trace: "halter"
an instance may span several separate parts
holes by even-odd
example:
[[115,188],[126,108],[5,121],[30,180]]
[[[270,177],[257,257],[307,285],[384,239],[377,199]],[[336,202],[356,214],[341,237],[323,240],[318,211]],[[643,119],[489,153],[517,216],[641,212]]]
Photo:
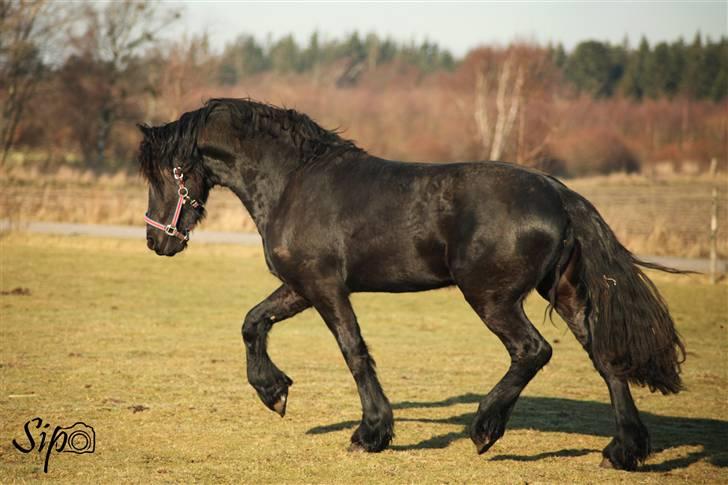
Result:
[[176,227],[181,214],[182,207],[188,200],[193,208],[197,209],[204,206],[196,200],[190,198],[188,190],[184,185],[182,168],[179,166],[173,169],[173,176],[177,183],[178,187],[178,199],[175,211],[171,222],[166,226],[150,218],[145,213],[144,219],[147,224],[164,232],[169,236],[175,237],[183,241],[189,240],[189,236],[187,232],[179,231]]

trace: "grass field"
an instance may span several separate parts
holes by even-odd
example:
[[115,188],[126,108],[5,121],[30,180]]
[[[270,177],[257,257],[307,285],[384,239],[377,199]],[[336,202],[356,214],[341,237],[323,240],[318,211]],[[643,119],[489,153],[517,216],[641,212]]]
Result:
[[[68,482],[161,482],[330,483],[527,483],[550,482],[725,483],[728,479],[727,285],[709,286],[699,277],[656,276],[690,352],[683,371],[687,391],[669,398],[636,388],[635,399],[651,432],[655,451],[638,473],[599,469],[600,453],[613,431],[607,389],[563,323],[542,322],[544,305],[537,296],[528,301],[527,312],[554,348],[554,358],[526,389],[515,410],[506,435],[484,456],[478,456],[465,431],[479,400],[507,369],[508,357],[500,342],[487,330],[454,289],[404,295],[360,294],[352,298],[366,337],[378,364],[380,379],[394,407],[397,434],[390,450],[372,455],[346,452],[348,439],[361,413],[356,389],[332,336],[311,309],[275,328],[270,339],[270,356],[295,381],[284,420],[265,409],[246,380],[240,325],[245,312],[277,286],[275,279],[267,274],[259,248],[195,245],[176,258],[158,258],[146,249],[143,242],[10,234],[0,239],[1,270],[0,401],[0,483],[46,479]],[[43,473],[43,453],[20,454],[10,442],[14,438],[26,446],[23,423],[37,416],[52,425],[69,426],[80,420],[95,428],[97,448],[93,454],[52,453],[47,475]]]

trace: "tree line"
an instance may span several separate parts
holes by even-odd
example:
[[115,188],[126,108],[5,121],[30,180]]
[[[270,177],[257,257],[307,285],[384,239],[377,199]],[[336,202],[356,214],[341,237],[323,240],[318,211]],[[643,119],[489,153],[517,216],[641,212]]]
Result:
[[[590,40],[579,43],[568,53],[561,44],[547,47],[551,60],[576,90],[600,98],[622,95],[634,99],[686,96],[692,99],[707,99],[717,102],[728,96],[728,37],[723,37],[716,42],[697,33],[690,44],[681,39],[672,42],[659,42],[652,47],[644,36],[636,48],[631,48],[626,40],[620,44]],[[433,42],[400,42],[371,33],[363,35],[355,31],[345,38],[322,41],[319,33],[314,31],[306,45],[300,45],[291,34],[275,40],[269,38],[263,42],[244,33],[225,47],[219,58],[217,81],[225,85],[235,85],[244,77],[268,71],[283,74],[292,72],[303,73],[343,60],[353,65],[362,64],[370,69],[383,64],[401,62],[414,66],[424,73],[430,73],[440,70],[451,71],[462,61]]]
[[422,42],[400,42],[371,33],[362,36],[359,32],[354,32],[343,39],[332,39],[322,40],[319,32],[314,32],[306,45],[300,45],[290,33],[276,40],[268,39],[262,42],[247,34],[241,34],[237,39],[226,46],[220,56],[217,80],[222,84],[235,85],[243,77],[270,71],[280,74],[310,72],[322,66],[327,66],[342,60],[351,65],[363,64],[370,69],[382,64],[393,62],[403,62],[416,67],[426,74],[438,70],[452,70],[455,65],[455,59],[449,51],[441,48],[435,43],[426,40]]
[[70,163],[100,171],[131,167],[138,137],[134,125],[138,122],[162,123],[177,118],[182,112],[199,107],[204,98],[220,96],[248,96],[300,109],[330,127],[348,123],[346,136],[357,139],[376,154],[395,158],[445,161],[489,158],[506,159],[576,174],[613,169],[637,169],[643,160],[679,159],[702,160],[720,150],[726,141],[724,103],[728,89],[728,38],[713,40],[699,34],[689,43],[679,40],[651,45],[644,39],[636,46],[586,40],[567,52],[563,47],[514,44],[503,47],[479,46],[459,59],[433,42],[398,41],[373,34],[352,33],[342,38],[328,38],[315,32],[302,44],[291,35],[260,40],[243,33],[217,53],[204,35],[172,40],[164,36],[180,14],[153,1],[122,0],[103,4],[13,0],[0,3],[0,127],[2,163],[31,161],[48,164]]
[[642,38],[637,48],[630,48],[627,42],[617,45],[595,41],[580,42],[571,53],[566,53],[562,46],[549,47],[553,62],[562,69],[566,78],[578,90],[596,97],[609,97],[621,94],[635,100],[641,100],[646,97],[657,99],[663,97],[671,99],[680,95],[695,99],[707,99],[717,102],[723,100],[728,93],[728,38],[724,37],[716,41],[703,37],[698,32],[690,44],[681,39],[672,42],[661,42],[651,47],[647,39]]

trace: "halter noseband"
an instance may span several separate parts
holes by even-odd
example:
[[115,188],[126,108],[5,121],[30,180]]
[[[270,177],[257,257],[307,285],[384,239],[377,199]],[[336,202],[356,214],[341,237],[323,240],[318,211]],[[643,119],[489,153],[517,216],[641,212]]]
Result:
[[171,222],[166,226],[150,218],[145,213],[144,219],[147,224],[164,232],[169,236],[175,237],[183,241],[189,240],[189,236],[187,232],[177,230],[177,224],[181,214],[182,207],[188,200],[193,208],[197,209],[204,206],[196,200],[190,198],[188,190],[184,185],[182,168],[178,166],[173,169],[173,174],[178,186],[178,199],[175,211]]

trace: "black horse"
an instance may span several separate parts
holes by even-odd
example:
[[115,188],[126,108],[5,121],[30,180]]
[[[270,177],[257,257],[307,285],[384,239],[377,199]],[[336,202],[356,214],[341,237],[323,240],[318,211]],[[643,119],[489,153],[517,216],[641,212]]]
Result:
[[171,256],[186,248],[189,232],[204,214],[203,205],[213,185],[229,187],[245,205],[262,237],[266,264],[283,285],[246,314],[242,330],[247,356],[247,378],[265,405],[283,417],[291,379],[272,362],[266,350],[267,335],[274,324],[314,306],[336,339],[357,385],[363,410],[361,422],[351,438],[351,448],[375,452],[385,449],[393,436],[393,413],[375,373],[375,364],[362,337],[349,297],[352,292],[414,292],[456,285],[483,322],[503,342],[512,359],[508,371],[480,403],[470,433],[479,453],[485,452],[504,434],[506,423],[522,390],[552,356],[552,349],[524,314],[523,300],[535,288],[565,320],[607,384],[615,414],[617,433],[603,451],[603,465],[632,470],[650,454],[650,439],[631,397],[628,381],[668,394],[681,390],[680,367],[685,351],[663,299],[639,266],[671,271],[639,260],[623,247],[592,205],[550,175],[500,162],[437,164],[401,163],[377,158],[297,112],[247,100],[215,99],[175,121],[160,127],[139,126],[144,136],[140,149],[141,170],[150,184],[147,243],[157,254]]

